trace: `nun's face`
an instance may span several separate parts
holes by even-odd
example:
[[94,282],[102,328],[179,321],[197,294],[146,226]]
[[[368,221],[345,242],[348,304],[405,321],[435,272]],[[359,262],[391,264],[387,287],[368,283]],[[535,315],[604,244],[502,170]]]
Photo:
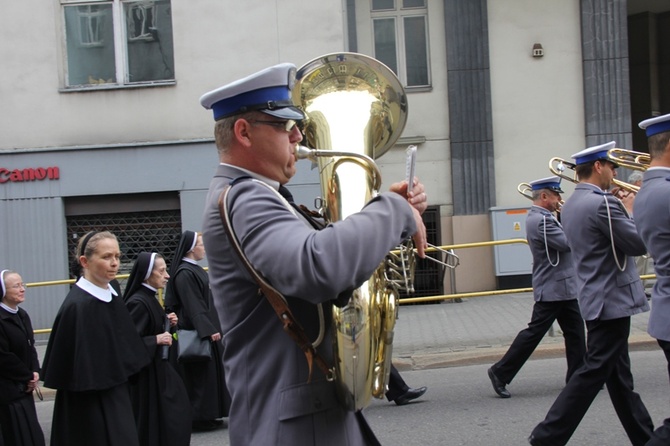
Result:
[[151,275],[149,277],[146,281],[147,284],[157,289],[161,289],[165,287],[170,276],[167,271],[166,263],[164,259],[159,257],[156,257],[152,271]]
[[118,272],[120,264],[120,258],[121,254],[118,243],[115,239],[109,238],[104,238],[99,240],[91,257],[81,256],[80,261],[84,269],[84,277],[97,286],[106,289],[110,281],[114,279]]
[[201,234],[197,237],[197,241],[196,244],[191,252],[192,252],[193,256],[196,261],[199,261],[205,258],[205,249]]
[[13,273],[5,273],[4,278],[6,293],[1,301],[11,308],[14,308],[25,300],[25,287],[19,274]]

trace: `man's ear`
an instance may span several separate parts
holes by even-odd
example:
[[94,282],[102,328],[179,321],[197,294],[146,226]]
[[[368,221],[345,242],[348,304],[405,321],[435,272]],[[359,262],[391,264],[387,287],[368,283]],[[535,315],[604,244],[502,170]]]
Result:
[[597,173],[601,173],[601,170],[602,172],[604,166],[604,162],[601,160],[596,160],[594,164],[594,169],[595,169]]
[[239,119],[235,121],[233,128],[234,136],[237,141],[244,146],[247,147],[251,145],[250,137],[250,131],[251,123],[245,119]]

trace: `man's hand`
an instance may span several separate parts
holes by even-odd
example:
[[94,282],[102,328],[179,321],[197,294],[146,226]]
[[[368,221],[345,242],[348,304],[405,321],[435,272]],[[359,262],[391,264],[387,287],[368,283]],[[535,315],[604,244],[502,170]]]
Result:
[[427,198],[423,184],[415,176],[413,188],[409,191],[407,181],[395,183],[390,186],[390,191],[400,194],[407,199],[412,208],[417,228],[417,231],[412,237],[417,253],[420,258],[425,258],[425,251],[428,247],[427,240],[427,233],[421,215],[427,208]]
[[633,206],[636,195],[634,192],[628,192],[624,194],[620,194],[620,199],[627,211],[628,211],[629,215],[633,215]]
[[415,221],[417,228],[417,232],[412,235],[413,242],[417,251],[417,255],[421,258],[426,258],[425,251],[428,247],[427,240],[427,232],[419,211],[416,208],[412,207],[412,211],[414,215]]
[[421,214],[427,209],[427,194],[426,196],[424,185],[420,183],[417,177],[415,177],[413,186],[411,190],[408,190],[408,183],[405,181],[394,183],[390,186],[390,191],[397,193],[405,197],[412,206]]

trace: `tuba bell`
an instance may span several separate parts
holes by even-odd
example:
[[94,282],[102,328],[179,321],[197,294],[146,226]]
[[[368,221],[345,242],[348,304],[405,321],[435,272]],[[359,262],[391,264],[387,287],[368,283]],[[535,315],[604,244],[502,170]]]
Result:
[[[379,61],[364,55],[353,53],[335,53],[316,58],[297,70],[296,84],[293,90],[293,102],[305,111],[304,131],[307,147],[296,146],[296,158],[308,158],[318,165],[321,190],[321,205],[319,211],[327,222],[340,221],[361,210],[367,202],[379,193],[381,174],[374,160],[389,150],[399,138],[407,120],[407,99],[403,87],[393,72]],[[385,262],[382,262],[369,279],[353,292],[345,307],[333,307],[333,314],[335,377],[339,397],[344,406],[352,410],[360,410],[368,405],[372,397],[382,398],[386,392],[391,363],[393,334],[397,312],[397,291],[385,276]]]

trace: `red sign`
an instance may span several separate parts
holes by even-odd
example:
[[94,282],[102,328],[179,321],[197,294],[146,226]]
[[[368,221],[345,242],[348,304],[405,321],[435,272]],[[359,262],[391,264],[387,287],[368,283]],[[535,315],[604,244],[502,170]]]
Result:
[[35,168],[15,169],[11,170],[0,166],[0,184],[10,182],[23,182],[32,181],[55,180],[59,180],[59,167],[41,167]]

